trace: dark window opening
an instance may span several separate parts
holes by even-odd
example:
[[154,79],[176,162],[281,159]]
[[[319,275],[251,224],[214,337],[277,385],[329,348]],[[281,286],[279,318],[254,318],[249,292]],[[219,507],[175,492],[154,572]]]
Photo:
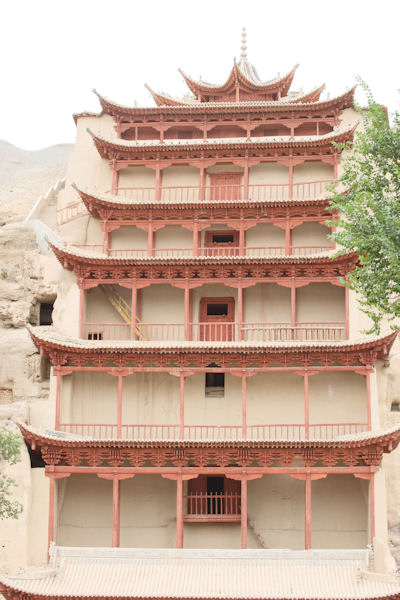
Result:
[[397,400],[396,402],[392,402],[391,407],[391,411],[394,412],[400,412],[400,404]]
[[207,493],[209,494],[220,493],[220,494],[224,493],[224,477],[213,476],[209,476],[208,478],[207,476]]
[[103,333],[101,332],[89,332],[87,338],[88,340],[92,340],[99,341],[103,340]]
[[212,243],[233,243],[234,241],[234,235],[232,234],[213,234],[212,237]]
[[30,460],[31,468],[44,468],[46,465],[44,460],[43,459],[40,451],[33,451],[29,445],[27,445],[28,452],[30,457]]
[[217,304],[207,304],[207,316],[227,316],[228,314],[228,304],[224,303],[219,303]]
[[225,389],[225,373],[206,373],[205,382],[205,397],[223,398]]
[[225,512],[223,502],[223,500],[219,499],[218,496],[222,496],[224,492],[224,477],[207,477],[207,493],[208,497],[207,506],[208,514],[224,514]]
[[39,324],[42,325],[52,325],[53,322],[52,318],[52,314],[54,306],[54,302],[41,302],[40,305]]

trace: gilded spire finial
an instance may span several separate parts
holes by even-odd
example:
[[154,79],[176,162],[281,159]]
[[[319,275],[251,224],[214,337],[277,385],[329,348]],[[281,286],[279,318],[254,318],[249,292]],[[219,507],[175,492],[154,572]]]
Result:
[[243,27],[241,37],[242,37],[241,52],[241,57],[242,59],[246,59],[247,57],[247,43],[246,38],[247,36],[246,29],[247,28]]

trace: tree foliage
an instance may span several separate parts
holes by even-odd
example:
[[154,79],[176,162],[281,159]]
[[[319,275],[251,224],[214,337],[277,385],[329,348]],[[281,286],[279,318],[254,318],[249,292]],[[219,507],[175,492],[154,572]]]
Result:
[[392,321],[400,316],[400,113],[396,112],[390,122],[384,109],[375,102],[367,86],[361,81],[361,85],[367,94],[368,100],[367,108],[356,107],[359,113],[362,127],[356,132],[353,145],[338,146],[347,151],[342,163],[343,173],[338,180],[340,185],[331,200],[331,207],[340,211],[340,217],[332,237],[341,247],[340,253],[355,252],[360,256],[360,264],[349,277],[348,286],[359,294],[362,310],[372,319],[373,325],[370,331],[379,333],[381,321],[385,319]]
[[[17,501],[11,499],[12,495],[12,488],[16,485],[13,479],[2,473],[0,475],[0,519],[11,518],[17,519],[22,510],[22,505]],[[20,437],[15,433],[4,427],[0,429],[0,459],[3,463],[16,464],[20,459]]]

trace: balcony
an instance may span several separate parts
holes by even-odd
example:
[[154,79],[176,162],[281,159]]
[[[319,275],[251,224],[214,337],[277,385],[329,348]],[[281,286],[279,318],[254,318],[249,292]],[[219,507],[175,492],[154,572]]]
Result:
[[159,188],[155,187],[118,187],[114,193],[121,197],[141,203],[152,203],[160,201],[164,203],[192,203],[204,201],[252,201],[256,202],[269,201],[304,200],[320,198],[326,195],[328,186],[333,180],[319,180],[289,184],[249,184],[248,186],[235,184],[222,185],[224,184],[201,186],[163,186]]
[[190,493],[184,496],[184,522],[241,522],[241,497],[240,493],[233,492],[215,493],[200,492],[198,493]]
[[329,440],[340,436],[360,433],[368,430],[368,423],[339,423],[299,424],[280,424],[254,425],[244,428],[240,425],[235,426],[199,425],[185,425],[181,427],[179,424],[164,425],[146,424],[104,424],[61,423],[59,427],[61,432],[69,433],[99,439],[109,438],[114,439],[143,440],[176,440],[183,439],[193,441],[231,441],[245,439],[264,441],[282,440],[287,441],[318,440]]
[[[188,323],[188,335],[185,335],[187,327],[181,323],[137,323],[134,339],[138,341],[155,341],[170,342],[197,341],[233,341],[256,342],[298,342],[321,341],[328,342],[346,340],[346,324],[343,320],[338,322],[310,323],[298,323],[294,325],[287,323],[245,323],[240,326],[235,322],[226,322]],[[112,340],[117,341],[130,340],[132,331],[130,323],[87,323],[83,323],[83,338],[90,340]]]
[[[333,249],[333,245],[309,246],[290,246],[289,251],[283,246],[270,246],[260,247],[248,246],[243,249],[237,246],[221,246],[200,248],[194,253],[193,248],[153,248],[150,256],[161,258],[190,258],[195,256],[206,257],[218,257],[243,256],[253,258],[265,258],[278,257],[287,255],[296,256],[309,256],[315,254],[328,252]],[[148,249],[140,248],[128,248],[126,249],[108,249],[107,255],[113,258],[130,258],[134,259],[150,257]],[[103,253],[104,249],[102,245],[98,244],[74,244],[74,247],[93,252]]]

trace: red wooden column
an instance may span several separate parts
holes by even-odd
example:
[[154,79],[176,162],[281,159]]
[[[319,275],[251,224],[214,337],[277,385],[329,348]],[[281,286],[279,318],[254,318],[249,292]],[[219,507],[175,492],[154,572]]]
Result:
[[184,395],[185,379],[185,375],[183,371],[181,371],[180,374],[180,439],[184,439]]
[[156,169],[155,187],[155,191],[156,201],[160,201],[161,200],[162,192],[162,187],[161,189],[162,183],[162,171],[159,164],[157,164]]
[[246,374],[243,374],[241,379],[242,387],[242,437],[245,438],[247,437],[247,378]]
[[248,515],[247,506],[247,480],[246,475],[243,475],[241,481],[241,548],[246,550],[247,546],[247,520],[248,522],[247,513]]
[[56,388],[56,400],[55,423],[55,429],[58,430],[60,429],[60,423],[61,401],[61,375],[60,368],[55,366],[53,372],[57,379]]
[[296,288],[295,281],[296,280],[292,279],[291,284],[291,324],[293,328],[293,333],[292,338],[295,339],[295,332],[294,327],[296,326],[297,322],[297,315],[296,294]]
[[122,436],[122,394],[123,376],[120,372],[118,375],[118,393],[117,416],[117,438],[121,438]]
[[285,255],[291,255],[292,253],[292,229],[290,226],[289,220],[287,220],[285,227]]
[[307,550],[312,548],[312,514],[311,510],[312,506],[312,491],[311,484],[312,480],[316,480],[326,478],[328,474],[311,474],[308,470],[306,473],[298,474],[291,474],[290,477],[301,480],[305,481],[305,549]]
[[199,252],[198,253],[199,247],[199,227],[198,229],[199,224],[196,218],[193,223],[193,256],[198,256]]
[[367,415],[368,430],[369,432],[372,428],[372,424],[371,405],[371,388],[370,375],[372,371],[373,373],[373,368],[371,367],[367,367],[367,371],[365,375],[366,379],[366,385],[367,407]]
[[238,340],[241,341],[243,340],[243,335],[244,313],[244,295],[243,284],[242,280],[239,280],[237,289],[238,297],[237,319],[238,321]]
[[79,282],[80,296],[79,318],[79,338],[83,340],[83,326],[84,314],[85,292],[83,286],[83,282]]
[[304,374],[304,408],[305,430],[305,435],[306,439],[309,439],[310,432],[309,429],[309,375],[307,371],[305,371]]
[[240,220],[239,229],[239,255],[241,256],[245,256],[246,252],[245,230],[245,225],[243,219]]
[[116,160],[112,160],[111,163],[112,177],[111,190],[112,194],[116,195],[118,194],[119,180],[119,171],[117,167]]
[[163,478],[171,480],[175,480],[177,483],[176,494],[176,548],[183,548],[184,528],[184,509],[183,486],[183,481],[193,479],[198,477],[198,474],[182,475],[182,473],[175,474],[160,474]]
[[193,317],[193,290],[189,288],[189,284],[186,284],[184,290],[184,333],[185,341],[191,340],[192,336],[192,329],[191,325]]
[[205,187],[206,175],[205,168],[204,164],[201,164],[200,169],[199,190],[199,200],[201,201],[205,200]]
[[244,169],[244,197],[243,199],[247,201],[249,198],[249,166],[248,159],[247,157],[245,162]]
[[131,308],[131,340],[135,340],[136,338],[137,313],[137,287],[133,285],[132,289]]
[[289,199],[293,199],[293,170],[294,168],[292,163],[290,164],[289,165]]
[[148,224],[148,231],[147,229],[148,237],[147,235],[148,256],[150,257],[154,256],[155,244],[155,234],[153,226],[153,222],[152,224],[151,220]]
[[135,474],[118,474],[117,469],[114,474],[103,474],[97,473],[97,476],[102,479],[111,480],[113,484],[112,499],[112,547],[120,547],[120,502],[121,504],[120,491],[121,487],[120,482],[127,479],[133,478]]

